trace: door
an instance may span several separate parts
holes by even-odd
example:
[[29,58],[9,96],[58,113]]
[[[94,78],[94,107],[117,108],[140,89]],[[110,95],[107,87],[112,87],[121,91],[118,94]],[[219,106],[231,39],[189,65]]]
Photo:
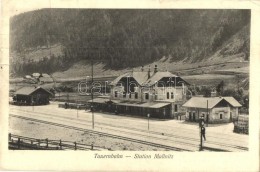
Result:
[[189,112],[189,121],[193,120],[192,119],[192,114],[193,113]]
[[196,114],[197,113],[193,112],[193,121],[196,121]]

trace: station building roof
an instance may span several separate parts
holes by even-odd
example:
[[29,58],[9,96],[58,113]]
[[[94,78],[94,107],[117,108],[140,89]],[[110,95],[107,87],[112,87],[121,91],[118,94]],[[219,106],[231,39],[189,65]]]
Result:
[[52,95],[52,93],[45,89],[40,87],[23,87],[21,88],[15,92],[15,95],[31,95],[35,92],[39,90],[42,90],[51,95]]
[[150,72],[150,78],[148,78],[148,72],[146,71],[132,71],[119,76],[115,80],[110,83],[111,85],[115,85],[123,78],[127,77],[131,77],[135,79],[139,85],[144,86],[151,86],[155,84],[159,81],[163,79],[164,78],[172,78],[174,82],[175,78],[178,78],[178,82],[182,81],[184,83],[189,84],[180,77],[171,73],[172,72],[164,71],[157,71],[156,73],[152,72]]
[[183,104],[183,107],[200,108],[207,108],[207,100],[208,102],[208,108],[211,109],[215,107],[216,105],[222,101],[224,101],[226,102],[233,107],[240,107],[242,106],[237,100],[232,97],[192,97],[192,98],[187,101],[187,102]]

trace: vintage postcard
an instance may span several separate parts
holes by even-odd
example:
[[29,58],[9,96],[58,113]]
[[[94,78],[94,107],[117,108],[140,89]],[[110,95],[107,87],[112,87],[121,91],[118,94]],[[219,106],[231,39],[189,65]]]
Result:
[[69,171],[219,171],[259,171],[259,61],[260,48],[259,1],[254,1],[146,1],[102,1],[56,0],[44,1],[12,0],[2,2],[1,35],[1,119],[0,170],[46,170]]

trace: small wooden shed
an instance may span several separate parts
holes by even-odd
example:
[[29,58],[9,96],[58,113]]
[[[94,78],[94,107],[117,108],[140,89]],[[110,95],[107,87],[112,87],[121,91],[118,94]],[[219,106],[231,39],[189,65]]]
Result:
[[238,117],[239,113],[238,108],[242,106],[237,100],[232,97],[193,97],[185,103],[183,105],[186,109],[186,119],[187,121],[198,122],[201,117],[203,117],[205,121],[205,122],[212,123],[224,123],[231,122]]
[[53,95],[52,93],[45,89],[40,87],[22,87],[22,88],[16,91],[13,98],[14,102],[19,103],[21,103],[29,105],[44,105],[49,104],[49,100]]

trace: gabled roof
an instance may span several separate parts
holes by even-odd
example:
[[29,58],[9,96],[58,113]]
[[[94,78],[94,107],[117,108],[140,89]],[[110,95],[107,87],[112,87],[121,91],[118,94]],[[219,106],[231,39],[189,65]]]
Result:
[[37,88],[33,87],[23,87],[21,88],[15,92],[15,95],[19,95],[17,94],[22,95],[30,95],[36,91],[40,89],[44,90],[45,91],[51,95],[52,95],[52,93],[45,89],[40,87],[35,87]]
[[[141,72],[143,71],[136,72],[138,71],[132,71],[134,72],[129,72],[119,76],[115,80],[110,83],[112,85],[116,85],[122,78],[127,77],[133,77],[140,85],[145,86],[149,86],[153,85],[160,80],[165,77],[180,78],[180,77],[171,73],[167,71],[164,72],[160,71],[159,71],[155,73],[151,72],[151,76],[148,80],[148,72],[146,71]],[[185,83],[188,83],[182,79]]]
[[208,102],[208,108],[211,109],[217,105],[220,101],[224,100],[232,106],[235,107],[241,107],[242,105],[236,100],[232,97],[193,97],[185,103],[184,102],[183,107],[187,107],[200,108],[207,108],[207,100]]
[[231,97],[223,97],[226,101],[230,103],[233,107],[241,107],[242,106],[235,98]]
[[159,72],[157,72],[153,75],[147,80],[146,81],[146,82],[142,84],[144,85],[152,85],[159,81],[160,80],[164,77],[177,77],[177,76],[167,71],[165,72],[157,71]]
[[148,78],[148,72],[133,72],[132,75],[132,77],[136,79],[136,80],[140,85],[144,83]]
[[148,72],[140,72],[132,71],[134,72],[129,72],[122,75],[121,75],[115,79],[115,80],[110,83],[112,85],[116,85],[122,78],[127,77],[133,77],[140,85],[148,79]]
[[126,77],[130,74],[129,73],[125,73],[125,74],[119,76],[109,84],[111,85],[115,85],[122,79],[120,78]]

